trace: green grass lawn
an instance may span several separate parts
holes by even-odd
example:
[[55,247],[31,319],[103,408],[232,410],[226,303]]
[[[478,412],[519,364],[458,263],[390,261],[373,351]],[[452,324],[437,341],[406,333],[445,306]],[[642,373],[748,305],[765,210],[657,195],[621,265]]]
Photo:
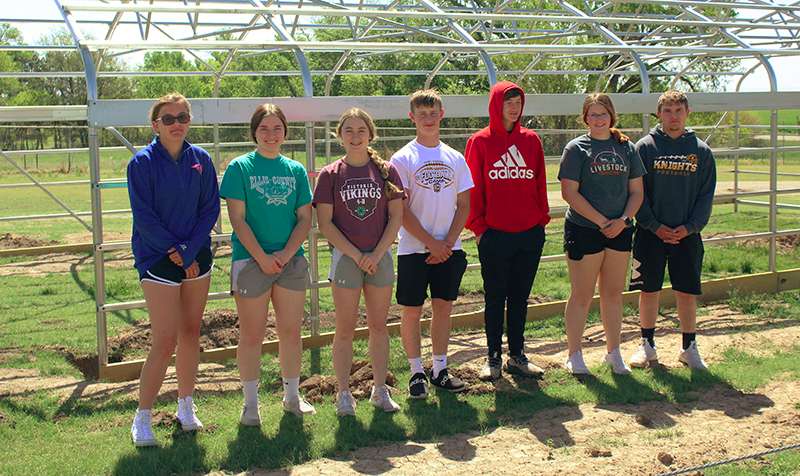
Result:
[[[46,277],[18,275],[0,277],[0,325],[0,347],[45,348],[62,345],[83,353],[93,353],[95,348],[94,279],[92,258],[88,256],[73,264],[64,272],[50,274]],[[745,243],[733,243],[706,246],[703,280],[768,271],[768,250],[766,241]],[[762,208],[743,206],[734,214],[732,204],[715,207],[714,215],[704,233],[708,236],[718,233],[767,231],[769,219]],[[119,254],[106,254],[111,261],[106,271],[107,302],[116,302],[143,299],[136,274],[129,262],[113,261]],[[564,261],[541,263],[532,294],[544,300],[566,299],[569,294],[569,280]],[[112,313],[108,317],[109,335],[114,335],[134,323],[147,318],[145,310],[130,310]],[[229,284],[229,256],[218,256],[212,283],[212,291],[227,291]],[[544,255],[562,254],[562,220],[554,220],[549,226]],[[44,227],[37,223],[27,223],[15,229],[15,233],[55,239],[64,235],[64,229]],[[778,269],[800,268],[800,249],[781,247],[778,254]],[[462,282],[461,294],[482,293],[480,271],[467,271]],[[780,229],[797,227],[798,212],[790,211],[779,215]],[[326,279],[329,265],[328,246],[320,245],[320,279]],[[330,291],[322,288],[320,305],[322,312],[331,312],[333,307]],[[130,223],[124,219],[114,219],[107,228],[122,233],[129,233]],[[474,240],[465,240],[464,247],[470,262],[478,262]],[[234,308],[232,299],[208,302],[208,309]],[[26,257],[0,258],[0,264],[17,263],[31,260]]]
[[[132,397],[111,397],[103,399],[59,399],[45,392],[0,399],[0,410],[6,419],[0,425],[0,438],[7,454],[15,457],[0,459],[0,474],[165,474],[206,472],[218,469],[235,472],[249,469],[284,467],[327,456],[334,457],[356,448],[406,440],[435,441],[445,436],[475,430],[486,432],[500,426],[521,423],[542,409],[583,404],[619,404],[655,401],[692,403],[702,397],[702,390],[717,385],[750,392],[775,379],[800,379],[800,345],[791,350],[757,357],[735,348],[725,351],[723,360],[711,366],[711,372],[693,374],[686,369],[637,370],[629,377],[614,376],[607,368],[593,367],[596,377],[582,383],[562,370],[550,370],[542,382],[520,381],[518,390],[511,388],[482,395],[435,394],[424,402],[407,400],[403,394],[396,396],[403,409],[393,416],[377,412],[366,402],[361,402],[355,419],[336,417],[330,400],[316,405],[319,414],[302,420],[282,413],[278,393],[279,371],[274,356],[265,356],[262,366],[262,429],[237,426],[241,397],[238,392],[198,395],[198,405],[209,429],[196,435],[181,434],[172,427],[156,427],[156,433],[163,446],[157,449],[135,450],[129,442],[128,427],[136,404]],[[800,319],[800,300],[795,292],[750,299],[780,303],[788,312],[775,320]],[[390,367],[401,383],[409,377],[404,352],[397,338],[391,340]],[[772,467],[795,471],[800,465],[798,459],[789,454],[776,459]],[[320,370],[324,375],[332,373],[330,348],[320,349]],[[355,343],[356,358],[365,358],[367,351],[365,341]],[[549,331],[528,326],[527,336],[542,336]],[[155,410],[174,412],[173,402],[159,403]],[[309,374],[309,351],[305,353],[303,374]]]

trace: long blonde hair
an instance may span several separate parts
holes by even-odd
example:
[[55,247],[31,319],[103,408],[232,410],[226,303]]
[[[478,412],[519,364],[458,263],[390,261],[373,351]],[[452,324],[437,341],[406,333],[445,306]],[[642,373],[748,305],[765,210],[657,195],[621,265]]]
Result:
[[[337,137],[341,140],[341,132],[346,120],[353,118],[361,119],[366,124],[369,134],[369,141],[371,142],[377,138],[376,127],[372,118],[367,112],[357,107],[353,107],[345,111],[340,117],[336,130]],[[389,162],[383,159],[376,150],[368,145],[367,150],[370,161],[375,164],[384,180],[385,186],[385,193],[388,198],[392,194],[403,193],[399,187],[389,180]]]

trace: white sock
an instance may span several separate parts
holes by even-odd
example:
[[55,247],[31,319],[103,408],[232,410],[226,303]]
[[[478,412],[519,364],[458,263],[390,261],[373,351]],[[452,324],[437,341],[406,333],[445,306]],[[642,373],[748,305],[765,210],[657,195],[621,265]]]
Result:
[[433,355],[432,363],[433,367],[432,374],[433,378],[437,378],[439,373],[443,370],[447,368],[447,355]]
[[418,373],[424,373],[421,357],[416,357],[418,358],[409,358],[408,361],[409,362],[412,375]]
[[284,398],[295,398],[299,397],[299,376],[294,378],[284,378],[282,379],[284,391]]
[[258,407],[258,392],[259,380],[253,380],[249,381],[242,381],[243,394],[244,392],[245,405]]
[[152,413],[151,409],[138,409],[135,417],[138,418],[142,418],[151,419]]

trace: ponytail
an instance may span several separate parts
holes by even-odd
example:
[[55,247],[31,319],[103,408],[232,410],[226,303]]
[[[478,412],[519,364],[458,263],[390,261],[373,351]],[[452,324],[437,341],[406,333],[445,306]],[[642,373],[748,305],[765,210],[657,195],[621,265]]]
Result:
[[367,147],[367,150],[369,157],[373,164],[375,164],[384,180],[385,185],[384,192],[387,198],[394,194],[403,193],[403,191],[395,184],[389,180],[389,162],[383,159],[376,150],[371,147]]

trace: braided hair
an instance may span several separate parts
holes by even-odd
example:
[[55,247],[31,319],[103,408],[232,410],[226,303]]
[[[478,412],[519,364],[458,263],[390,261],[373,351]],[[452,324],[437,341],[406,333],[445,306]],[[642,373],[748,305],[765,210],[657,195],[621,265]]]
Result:
[[[341,134],[345,121],[352,118],[356,118],[362,120],[366,125],[369,132],[369,141],[371,142],[377,138],[376,127],[372,118],[367,112],[357,107],[353,107],[345,111],[340,117],[336,130],[337,137],[341,139]],[[367,147],[367,151],[370,161],[375,164],[384,180],[385,187],[384,192],[388,198],[391,194],[404,193],[399,187],[389,180],[389,162],[383,159],[377,151],[371,147]]]

